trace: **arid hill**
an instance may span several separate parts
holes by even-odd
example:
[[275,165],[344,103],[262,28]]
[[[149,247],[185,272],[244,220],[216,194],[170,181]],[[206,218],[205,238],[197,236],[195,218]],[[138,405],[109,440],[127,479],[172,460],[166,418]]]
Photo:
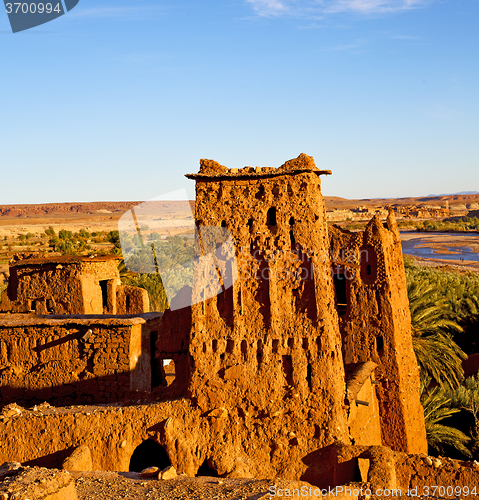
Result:
[[447,200],[450,206],[459,205],[473,205],[470,210],[476,210],[475,205],[479,205],[479,194],[473,194],[471,195],[456,195],[444,196],[422,197],[389,198],[387,199],[349,199],[337,197],[324,197],[327,209],[349,209],[361,206],[369,207],[373,206],[377,207],[398,206],[416,206],[420,207],[429,206],[444,206]]
[[[25,204],[0,205],[0,223],[7,223],[11,218],[17,222],[22,219],[43,219],[48,218],[59,219],[82,218],[93,219],[102,218],[111,220],[119,218],[123,213],[140,204],[140,201],[125,201],[123,202],[93,202],[71,203]],[[417,206],[444,205],[447,200],[450,206],[457,205],[472,205],[471,210],[479,210],[479,194],[459,195],[428,197],[415,197],[379,199],[349,199],[332,196],[324,196],[327,209],[347,209],[362,206],[368,207],[407,206],[413,205]],[[163,201],[158,203],[162,211],[171,213],[187,209],[187,203],[178,201]],[[190,202],[192,208],[195,202]]]

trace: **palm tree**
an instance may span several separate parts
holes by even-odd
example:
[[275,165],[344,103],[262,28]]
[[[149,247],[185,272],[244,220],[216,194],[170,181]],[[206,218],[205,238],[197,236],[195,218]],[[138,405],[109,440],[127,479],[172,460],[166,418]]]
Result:
[[462,333],[462,328],[453,318],[453,314],[446,299],[440,297],[439,291],[434,285],[422,280],[414,279],[408,282],[408,293],[410,309],[413,340],[413,346],[420,369],[422,379],[429,377],[442,387],[457,388],[464,377],[462,362],[467,356],[452,338],[450,332]]
[[428,444],[439,452],[443,454],[443,446],[448,445],[453,447],[467,457],[472,457],[471,452],[466,446],[472,439],[458,429],[439,423],[443,420],[461,411],[460,408],[456,408],[451,405],[452,399],[448,391],[438,386],[430,389],[431,378],[426,377],[421,384],[421,400],[424,410],[425,423],[427,439]]
[[472,450],[476,458],[479,454],[479,378],[473,376],[466,379],[458,389],[448,394],[451,399],[450,406],[455,408],[469,412],[474,417],[474,426],[471,430],[472,444]]

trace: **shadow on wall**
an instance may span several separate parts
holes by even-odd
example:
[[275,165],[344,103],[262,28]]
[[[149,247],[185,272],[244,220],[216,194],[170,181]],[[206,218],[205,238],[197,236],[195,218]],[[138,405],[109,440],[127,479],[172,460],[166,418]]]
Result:
[[316,450],[303,457],[302,461],[308,468],[300,479],[322,488],[334,487],[361,480],[360,473],[357,464],[357,459],[348,457],[348,460],[342,460],[340,456],[342,445],[334,443],[321,449]]
[[[11,403],[15,403],[21,406],[29,407],[46,402],[55,407],[74,405],[114,403],[121,401],[128,401],[136,398],[150,396],[156,401],[163,401],[185,396],[185,385],[179,377],[175,378],[174,365],[170,364],[165,370],[151,373],[150,380],[144,381],[140,386],[143,390],[134,389],[139,386],[134,380],[136,375],[134,371],[112,374],[96,377],[91,377],[83,380],[35,389],[26,387],[21,387],[21,383],[1,383],[2,375],[0,371],[0,409]],[[61,369],[61,364],[57,367]]]
[[50,454],[23,463],[24,466],[35,467],[42,467],[51,468],[62,469],[63,463],[73,452],[75,450],[75,446],[71,446],[63,450],[60,450]]

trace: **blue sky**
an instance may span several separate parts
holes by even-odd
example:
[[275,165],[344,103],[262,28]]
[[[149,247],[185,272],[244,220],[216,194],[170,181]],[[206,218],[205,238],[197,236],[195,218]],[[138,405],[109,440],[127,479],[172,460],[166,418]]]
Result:
[[353,198],[416,196],[479,189],[479,0],[216,0],[198,1],[108,0],[80,0],[78,6],[66,15],[40,27],[12,35],[5,10],[0,5],[0,138],[1,204],[76,201],[129,200],[142,201],[193,184],[182,176],[197,171],[200,158],[212,158],[228,167],[277,166],[303,152],[313,156],[318,167],[333,170],[333,176],[323,178],[323,194]]

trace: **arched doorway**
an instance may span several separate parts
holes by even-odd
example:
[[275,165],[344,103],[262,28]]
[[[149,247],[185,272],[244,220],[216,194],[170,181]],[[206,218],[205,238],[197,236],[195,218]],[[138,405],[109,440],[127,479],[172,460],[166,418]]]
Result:
[[129,469],[130,472],[140,472],[148,467],[155,466],[161,470],[172,464],[165,449],[155,441],[148,439],[139,445],[134,451],[130,460]]
[[196,476],[204,476],[215,477],[219,477],[218,473],[217,472],[214,468],[209,465],[208,460],[209,459],[205,459],[203,463],[199,468],[197,472]]

